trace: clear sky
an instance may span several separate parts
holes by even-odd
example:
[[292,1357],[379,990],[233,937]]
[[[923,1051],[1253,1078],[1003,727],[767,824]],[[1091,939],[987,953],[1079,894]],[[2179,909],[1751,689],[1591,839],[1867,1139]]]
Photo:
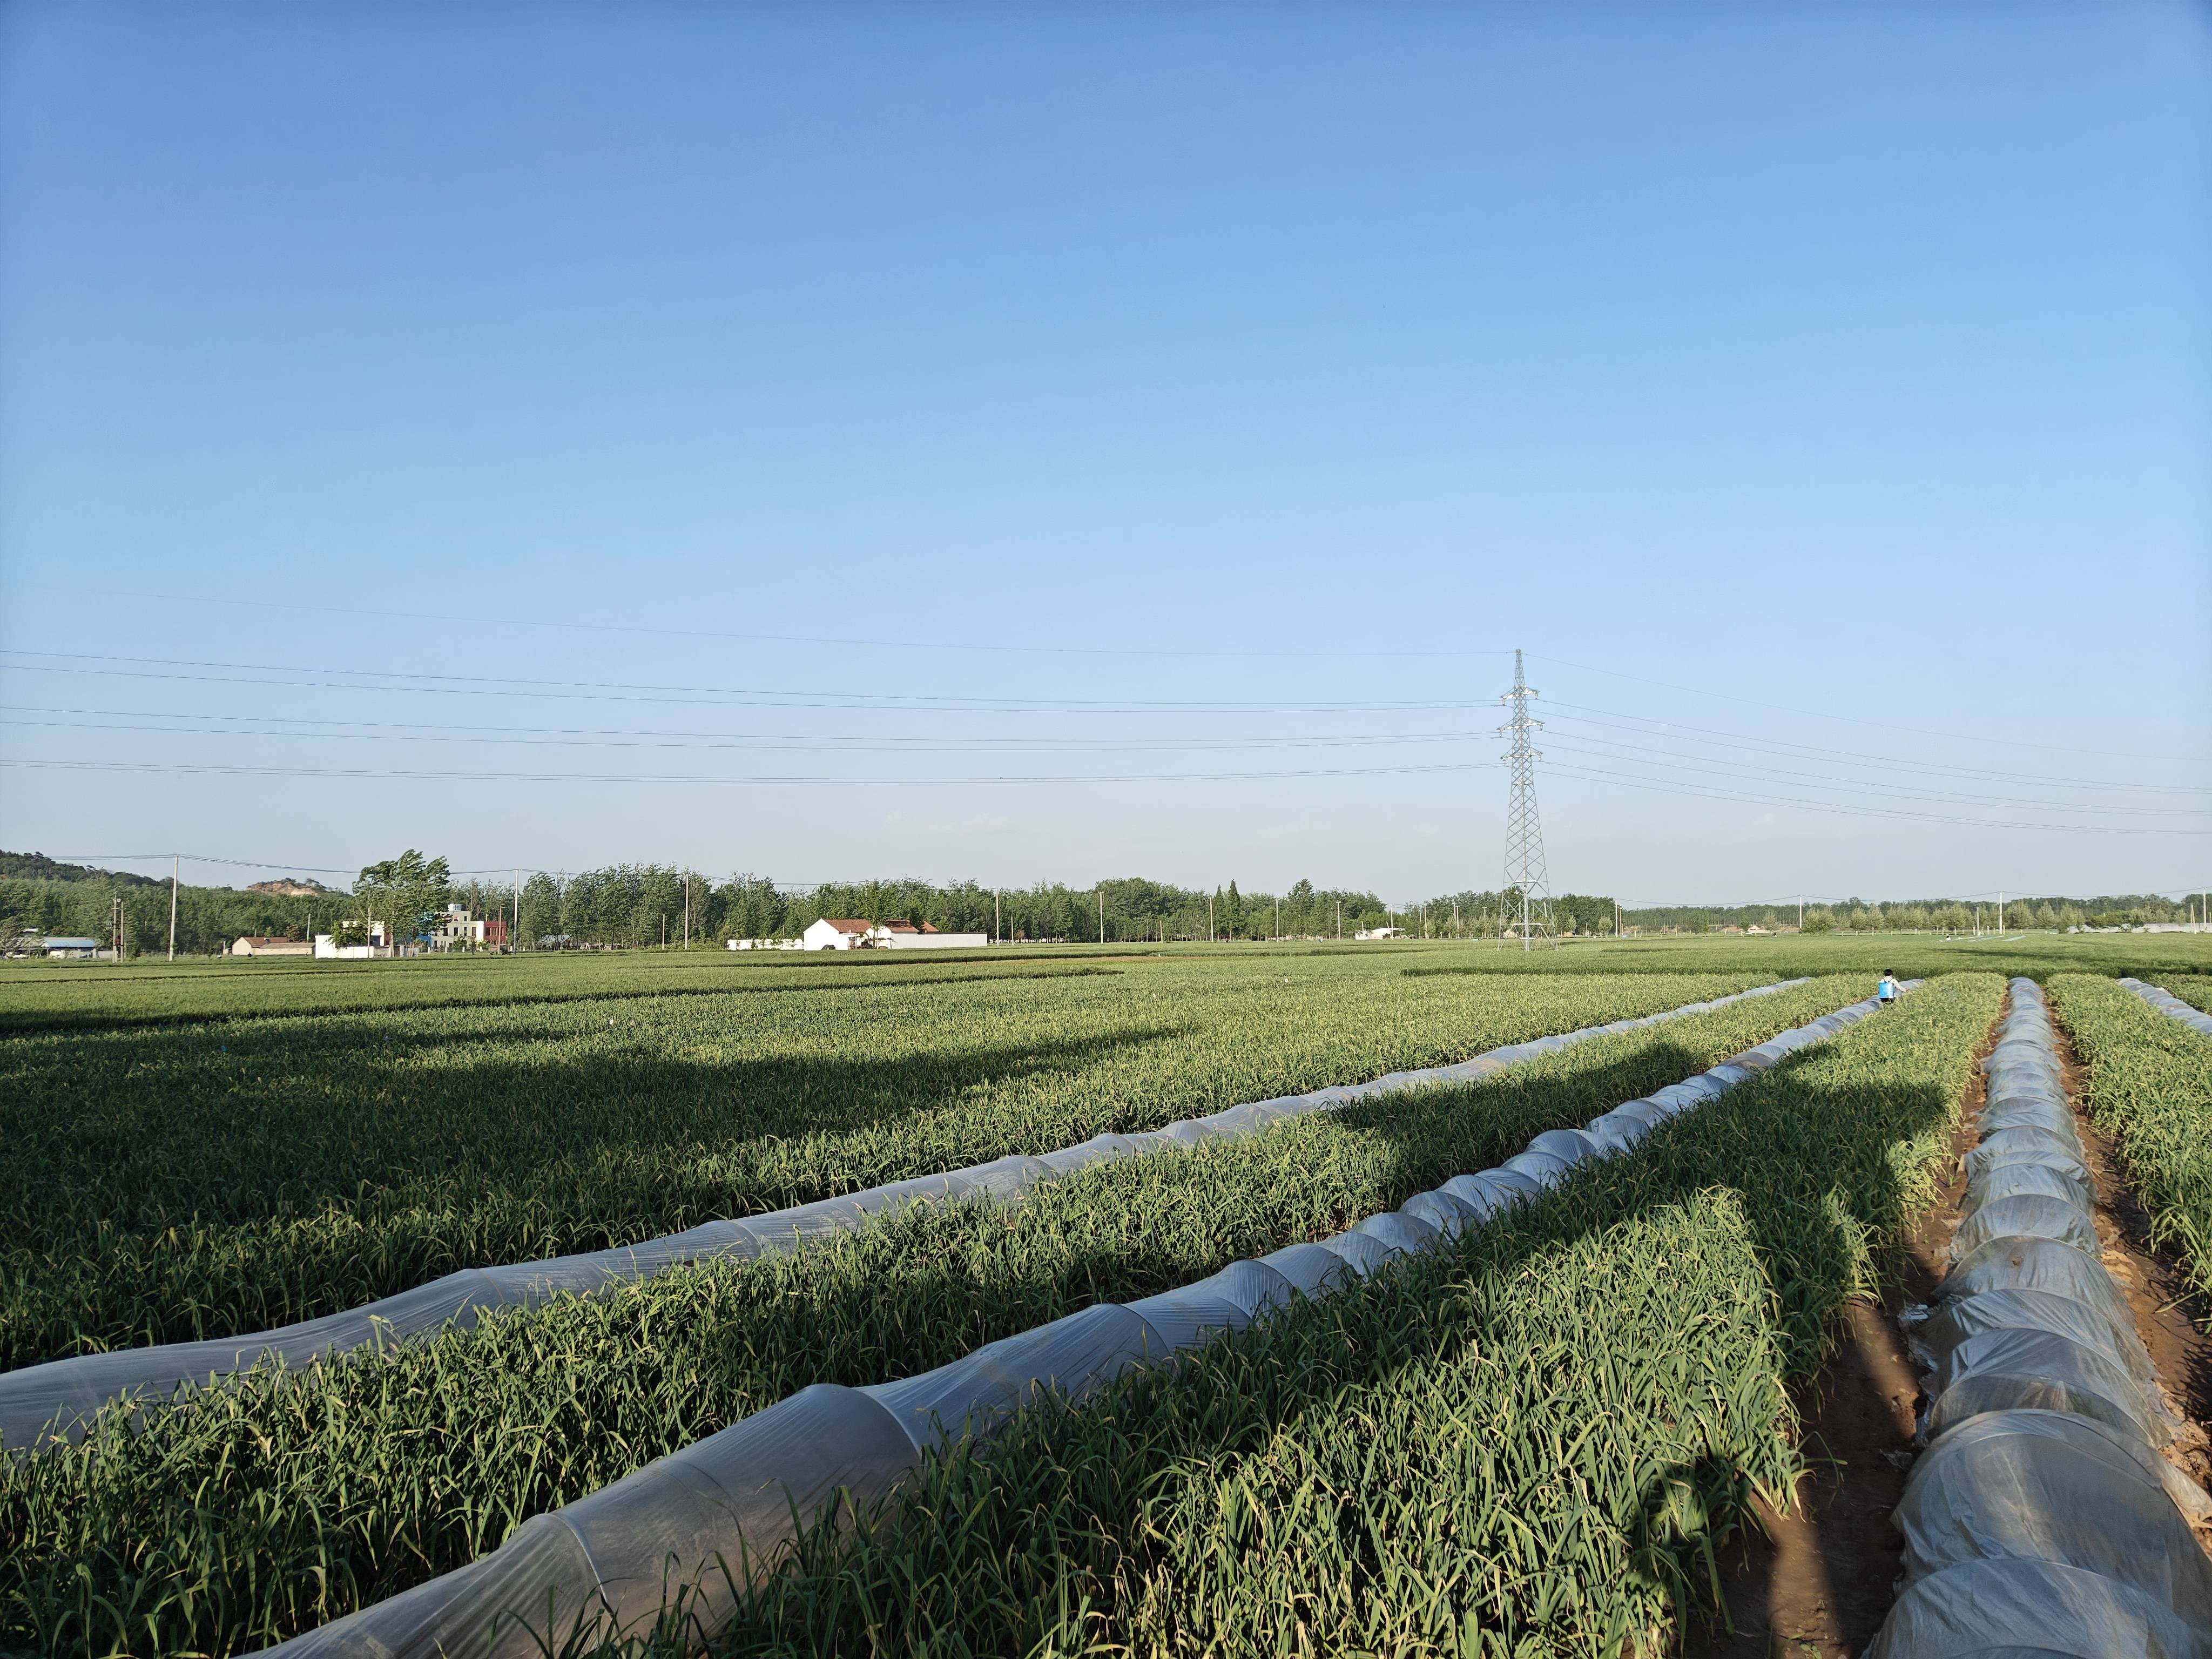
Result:
[[203,881],[357,866],[416,844],[471,869],[663,860],[798,882],[883,875],[1372,885],[1393,899],[1499,881],[1505,801],[1496,701],[1522,647],[1548,722],[1540,787],[1553,886],[1656,902],[2172,888],[2212,881],[2212,25],[2185,6],[264,5],[12,4],[0,17],[0,846],[103,858],[175,849],[246,862],[187,867]]

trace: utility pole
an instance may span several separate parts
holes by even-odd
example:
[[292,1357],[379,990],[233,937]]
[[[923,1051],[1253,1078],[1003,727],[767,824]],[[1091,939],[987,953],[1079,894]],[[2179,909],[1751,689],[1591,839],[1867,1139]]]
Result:
[[1532,948],[1532,934],[1540,929],[1548,939],[1551,934],[1547,868],[1534,787],[1534,763],[1541,755],[1530,743],[1530,734],[1542,729],[1542,723],[1529,716],[1529,702],[1539,694],[1526,684],[1522,650],[1516,648],[1514,686],[1499,699],[1510,708],[1512,717],[1498,730],[1511,740],[1506,760],[1510,777],[1505,866],[1506,884],[1518,890],[1521,908],[1520,930],[1524,952]]
[[1340,895],[1335,899],[1336,921],[1336,935],[1338,941],[1341,942],[1343,937],[1342,903]]
[[513,899],[514,927],[508,943],[509,953],[519,953],[520,933],[520,908],[522,886],[519,867],[514,873],[514,884]]
[[1274,934],[1279,940],[1281,934],[1281,919],[1280,915],[1281,902],[1279,895],[1274,901]]
[[1099,939],[1102,945],[1106,941],[1106,934],[1103,908],[1103,882],[1097,889]]
[[684,888],[684,906],[683,925],[683,948],[688,951],[690,937],[691,907],[691,877],[687,870]]
[[994,942],[1003,943],[1003,931],[1001,912],[1000,890],[994,888]]
[[2002,889],[1997,894],[1997,916],[1996,931],[2001,937],[2005,931],[2004,916],[2004,896]]
[[1801,935],[1802,931],[1804,917],[1804,896],[1802,893],[1798,903],[1798,926]]
[[1213,943],[1216,939],[1214,913],[1214,896],[1209,894],[1207,901],[1208,906],[1209,943]]
[[170,910],[167,951],[167,958],[172,963],[174,960],[178,902],[179,875],[180,866],[180,855],[173,854],[172,902]]

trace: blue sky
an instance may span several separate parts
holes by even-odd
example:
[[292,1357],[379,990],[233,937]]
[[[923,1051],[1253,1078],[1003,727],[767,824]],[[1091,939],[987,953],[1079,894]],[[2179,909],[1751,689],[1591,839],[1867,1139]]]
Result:
[[412,843],[474,868],[665,859],[798,881],[880,875],[1370,884],[1396,898],[1498,880],[1505,790],[1492,729],[1518,645],[1550,710],[1541,793],[1554,885],[1650,900],[2173,887],[2212,880],[2211,27],[2184,7],[219,6],[13,5],[0,18],[0,845],[100,856],[175,848],[280,868],[347,870]]

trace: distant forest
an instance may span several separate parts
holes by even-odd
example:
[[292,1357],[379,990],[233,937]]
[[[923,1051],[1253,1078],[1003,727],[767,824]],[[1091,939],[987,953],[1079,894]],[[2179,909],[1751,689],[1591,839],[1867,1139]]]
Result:
[[[1076,888],[1056,883],[997,891],[978,884],[890,880],[793,890],[744,873],[720,881],[678,866],[628,865],[566,875],[533,874],[521,886],[522,945],[638,947],[680,943],[687,925],[693,945],[794,937],[820,916],[923,921],[945,931],[994,933],[1009,941],[1099,942],[1108,942],[1334,938],[1393,924],[1419,938],[1489,938],[1510,921],[1518,901],[1510,891],[1465,890],[1394,908],[1371,891],[1322,888],[1303,879],[1279,895],[1228,883],[1211,892],[1133,877]],[[30,933],[108,938],[112,901],[122,899],[127,947],[134,955],[167,949],[170,896],[167,879],[61,864],[42,855],[0,853],[0,940]],[[359,915],[362,902],[339,892],[296,896],[185,884],[179,890],[177,950],[182,954],[216,953],[246,933],[303,939]],[[2194,920],[2191,907],[2148,894],[2008,900],[2008,929],[2127,925]],[[1944,899],[1871,903],[1856,900],[1806,908],[1806,931],[1972,930],[1973,906]],[[1795,928],[1795,904],[1622,910],[1623,930],[1698,933],[1729,927]],[[1615,918],[1612,897],[1568,893],[1551,900],[1552,927],[1559,933],[1609,935]],[[476,915],[514,916],[512,884],[458,881],[423,901],[460,901]],[[1982,924],[1995,927],[1996,905],[1984,903]]]

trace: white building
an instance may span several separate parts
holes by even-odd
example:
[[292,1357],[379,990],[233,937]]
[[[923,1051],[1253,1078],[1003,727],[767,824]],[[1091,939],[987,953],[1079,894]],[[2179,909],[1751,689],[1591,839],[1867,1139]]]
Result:
[[428,939],[428,948],[435,952],[480,948],[487,943],[487,922],[483,920],[473,917],[461,902],[449,902],[434,921]]
[[1358,931],[1353,937],[1358,940],[1370,940],[1395,939],[1407,937],[1406,930],[1395,927],[1384,927]]
[[[823,918],[811,924],[800,937],[799,948],[811,950],[985,948],[991,943],[987,933],[945,933],[927,922],[918,924],[902,919],[892,919],[878,925],[861,919]],[[733,941],[731,948],[746,948],[745,945]]]
[[313,956],[315,945],[309,940],[295,940],[268,936],[240,936],[230,948],[228,953],[234,956],[283,956],[291,957]]
[[368,927],[368,943],[338,947],[332,933],[319,933],[314,938],[313,955],[318,960],[358,959],[374,959],[389,957],[393,953],[388,945],[384,922],[372,920]]

